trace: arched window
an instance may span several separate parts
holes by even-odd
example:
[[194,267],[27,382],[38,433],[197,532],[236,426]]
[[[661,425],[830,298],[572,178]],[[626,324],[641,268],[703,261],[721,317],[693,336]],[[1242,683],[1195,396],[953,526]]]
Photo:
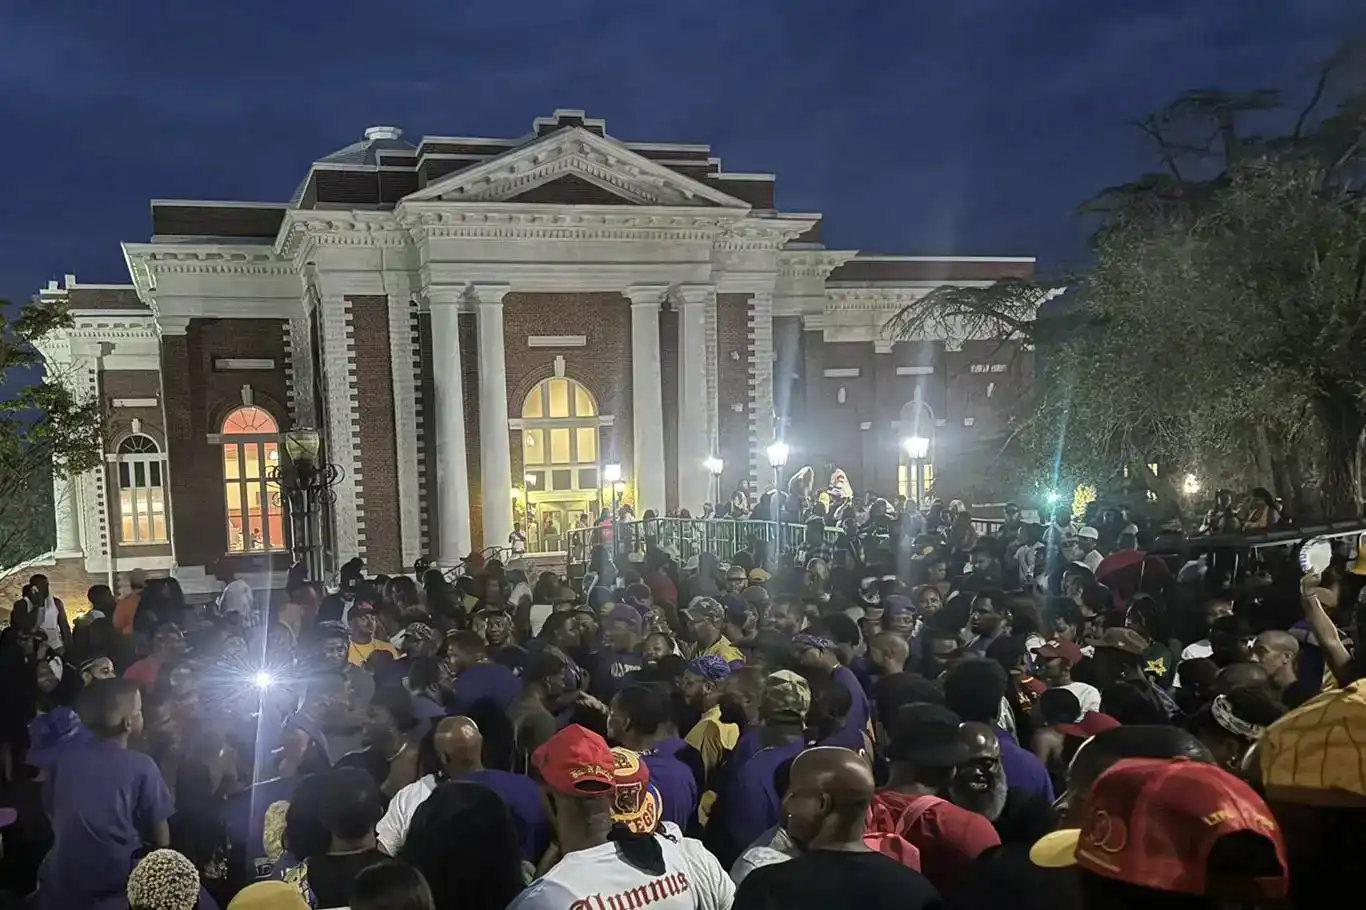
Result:
[[223,468],[229,552],[255,552],[285,549],[283,511],[268,481],[270,471],[279,463],[279,434],[277,421],[264,409],[252,405],[234,409],[225,419],[222,428]]
[[158,544],[167,542],[166,503],[163,458],[155,441],[144,435],[131,435],[122,441],[117,449],[116,462],[118,481],[119,541],[123,544]]
[[599,437],[599,418],[597,406],[590,393],[580,384],[570,379],[557,377],[540,382],[525,399],[522,413],[525,478],[531,490],[545,492],[583,492],[596,495],[598,491]]

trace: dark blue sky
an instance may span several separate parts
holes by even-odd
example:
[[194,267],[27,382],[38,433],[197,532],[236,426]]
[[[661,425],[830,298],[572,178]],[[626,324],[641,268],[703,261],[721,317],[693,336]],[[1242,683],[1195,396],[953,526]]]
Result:
[[1019,0],[736,0],[550,0],[382,3],[242,0],[228,5],[144,0],[48,0],[0,7],[0,150],[4,179],[0,208],[0,298],[25,299],[46,280],[70,271],[86,282],[126,282],[118,243],[148,237],[150,197],[284,201],[313,160],[358,138],[367,124],[394,124],[414,139],[422,134],[518,136],[556,107],[583,107],[623,140],[709,142],[729,170],[775,172],[781,208],[824,212],[827,244],[884,253],[1036,254],[1050,270],[1081,257],[1086,228],[1070,214],[1080,200],[1149,166],[1146,148],[1126,123],[1191,87],[1305,85],[1317,61],[1366,19],[1361,0],[1276,0],[1272,2]]

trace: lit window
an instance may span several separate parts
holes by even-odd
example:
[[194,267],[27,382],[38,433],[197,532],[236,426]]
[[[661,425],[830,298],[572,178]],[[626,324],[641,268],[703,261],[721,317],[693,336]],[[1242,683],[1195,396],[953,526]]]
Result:
[[154,544],[167,542],[166,499],[163,460],[156,443],[146,435],[133,435],[122,441],[117,452],[119,539],[122,544]]
[[982,363],[976,363],[970,365],[970,373],[985,373],[989,371],[990,365]]
[[1004,373],[1007,369],[1007,364],[1001,363],[995,363],[990,365],[990,373]]
[[601,453],[598,408],[590,392],[579,383],[569,378],[557,376],[543,381],[530,391],[521,410],[524,479],[529,499],[526,516],[529,552],[545,552],[563,549],[562,530],[574,527],[580,514],[595,514],[605,496],[599,488],[599,460]]
[[263,408],[247,406],[233,410],[225,420],[222,428],[223,472],[228,530],[228,551],[237,553],[282,550],[287,546],[284,533],[283,509],[270,480],[272,471],[279,463],[279,433],[277,421]]

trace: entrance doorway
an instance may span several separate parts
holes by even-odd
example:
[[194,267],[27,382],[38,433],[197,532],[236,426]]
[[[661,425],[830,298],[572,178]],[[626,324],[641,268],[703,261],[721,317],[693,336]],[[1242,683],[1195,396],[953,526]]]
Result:
[[580,517],[586,515],[589,525],[596,519],[602,498],[599,487],[600,465],[599,428],[602,420],[594,398],[583,385],[562,375],[546,379],[532,389],[522,405],[521,420],[526,503],[531,513],[518,519],[526,522],[529,553],[565,552],[568,532],[580,525]]

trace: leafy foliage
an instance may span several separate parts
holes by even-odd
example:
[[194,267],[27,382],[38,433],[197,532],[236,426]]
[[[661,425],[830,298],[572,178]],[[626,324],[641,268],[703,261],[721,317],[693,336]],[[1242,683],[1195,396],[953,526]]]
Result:
[[35,302],[20,308],[12,321],[4,315],[7,308],[0,303],[0,570],[52,548],[52,478],[55,473],[61,476],[77,474],[99,466],[102,459],[102,420],[98,401],[79,401],[58,375],[43,375],[42,359],[33,343],[71,324],[69,314],[52,304]]
[[[1045,369],[1011,439],[1026,461],[1056,478],[1107,480],[1127,465],[1176,510],[1182,505],[1178,492],[1146,467],[1160,463],[1165,478],[1193,470],[1207,486],[1269,486],[1301,506],[1301,477],[1317,476],[1324,512],[1359,515],[1361,496],[1360,446],[1366,427],[1366,270],[1366,83],[1354,69],[1363,48],[1353,44],[1325,64],[1311,98],[1291,119],[1278,92],[1191,91],[1136,125],[1155,145],[1161,170],[1099,193],[1082,208],[1100,217],[1093,268],[1071,279],[1068,306],[1049,318],[1037,318],[1037,307],[1058,285],[1009,282],[987,289],[941,288],[900,313],[889,329],[899,337],[942,337],[953,326],[984,337],[1022,338],[1037,343]],[[1329,98],[1337,98],[1333,112],[1314,119]],[[1254,130],[1280,119],[1280,133]]]

